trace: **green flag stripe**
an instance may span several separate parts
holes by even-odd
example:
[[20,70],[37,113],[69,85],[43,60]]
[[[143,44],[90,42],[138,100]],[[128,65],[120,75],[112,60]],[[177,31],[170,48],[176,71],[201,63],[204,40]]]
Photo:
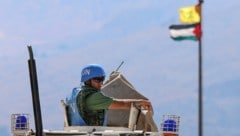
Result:
[[198,39],[194,36],[181,36],[177,37],[171,37],[172,39],[176,41],[189,40],[197,41]]

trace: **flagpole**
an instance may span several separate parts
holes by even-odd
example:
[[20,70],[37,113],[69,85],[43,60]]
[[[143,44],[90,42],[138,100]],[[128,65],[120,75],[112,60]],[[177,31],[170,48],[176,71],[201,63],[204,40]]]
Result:
[[[198,95],[199,99],[198,97],[199,103],[198,101],[198,106],[199,110],[198,108],[199,113],[197,114],[199,114],[198,121],[199,122],[198,127],[199,127],[198,132],[199,130],[198,134],[199,136],[203,136],[203,112],[202,97],[202,27],[201,28],[201,38],[199,40],[199,47],[198,45],[199,49],[199,93]],[[199,0],[200,8],[200,15],[201,17],[200,26],[202,26],[202,18],[203,18],[202,13],[202,6],[203,0]]]

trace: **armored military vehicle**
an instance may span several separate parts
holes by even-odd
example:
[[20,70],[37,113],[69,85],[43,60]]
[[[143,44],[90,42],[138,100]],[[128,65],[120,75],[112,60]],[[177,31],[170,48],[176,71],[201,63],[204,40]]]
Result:
[[[29,72],[31,84],[33,106],[35,126],[35,131],[32,127],[31,129],[29,124],[30,116],[28,113],[19,113],[11,115],[11,129],[13,136],[179,136],[179,131],[180,117],[176,115],[163,115],[162,122],[159,122],[159,129],[153,119],[153,113],[138,107],[135,107],[133,103],[130,110],[109,110],[107,113],[107,126],[72,126],[69,122],[69,116],[71,116],[68,110],[69,105],[65,104],[68,99],[60,101],[62,105],[64,113],[63,118],[63,130],[47,130],[42,127],[42,121],[40,103],[38,91],[37,75],[36,70],[35,60],[34,60],[31,46],[28,46],[30,57],[28,61],[29,67]],[[116,98],[121,99],[147,99],[144,95],[140,94],[133,86],[117,69],[116,71],[112,72],[108,80],[104,84],[102,90],[105,95]]]

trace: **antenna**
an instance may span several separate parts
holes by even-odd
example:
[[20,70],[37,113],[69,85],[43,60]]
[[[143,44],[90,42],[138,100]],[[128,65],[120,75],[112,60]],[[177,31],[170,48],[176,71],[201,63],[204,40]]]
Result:
[[33,56],[32,47],[30,46],[28,46],[29,56],[30,57],[28,61],[29,71],[30,80],[31,86],[32,98],[34,114],[35,121],[36,135],[37,136],[42,136],[43,132],[41,111],[39,95],[38,86],[37,75],[36,64]]
[[115,71],[116,72],[119,70],[122,65],[123,65],[124,61],[122,61]]

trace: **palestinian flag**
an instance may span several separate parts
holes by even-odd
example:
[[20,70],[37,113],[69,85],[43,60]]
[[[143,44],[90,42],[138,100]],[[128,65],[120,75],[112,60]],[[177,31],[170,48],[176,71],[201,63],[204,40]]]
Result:
[[196,41],[201,39],[201,27],[199,23],[195,24],[186,24],[176,25],[172,25],[169,27],[170,31],[170,34],[171,38],[177,41],[186,40],[192,40]]

